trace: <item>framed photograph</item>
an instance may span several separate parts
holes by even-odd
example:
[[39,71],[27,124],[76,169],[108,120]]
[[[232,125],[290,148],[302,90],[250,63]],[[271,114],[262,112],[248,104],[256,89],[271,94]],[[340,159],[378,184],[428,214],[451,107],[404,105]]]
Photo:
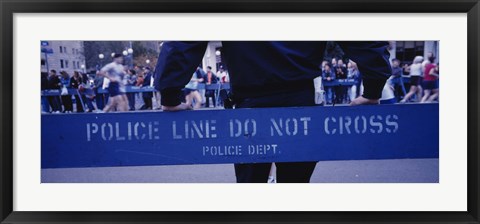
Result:
[[46,1],[5,1],[0,2],[2,14],[1,109],[1,223],[8,223],[209,223],[213,222],[260,223],[438,223],[479,223],[478,85],[478,38],[479,0],[459,1],[311,1],[305,2],[283,1],[234,2],[211,1]]

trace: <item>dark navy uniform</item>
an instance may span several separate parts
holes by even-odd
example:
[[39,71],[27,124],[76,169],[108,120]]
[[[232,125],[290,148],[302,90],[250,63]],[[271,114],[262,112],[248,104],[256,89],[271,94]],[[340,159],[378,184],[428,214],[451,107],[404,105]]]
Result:
[[[319,67],[323,59],[326,42],[322,41],[311,42],[305,41],[270,42],[265,41],[222,41],[222,57],[229,69],[232,91],[237,108],[271,107],[306,106],[315,106],[313,79],[321,74]],[[162,106],[177,106],[182,102],[183,98],[182,90],[189,81],[198,64],[202,61],[208,42],[203,40],[194,42],[165,42],[162,48],[155,72],[155,87],[162,93]],[[356,41],[337,42],[348,57],[357,63],[362,76],[364,88],[364,97],[370,99],[379,99],[386,80],[390,77],[391,69],[389,61],[388,42]],[[310,177],[313,172],[316,162],[286,163],[277,163],[277,182],[309,182]],[[270,163],[255,164],[235,164],[237,182],[267,182]]]
[[[144,104],[141,109],[145,110],[146,109],[151,109],[153,108],[153,104],[152,100],[153,94],[152,92],[143,92],[142,95],[143,101],[144,99]],[[145,76],[144,81],[142,85],[142,87],[145,87],[150,86],[152,75],[151,71],[150,73],[149,71]]]

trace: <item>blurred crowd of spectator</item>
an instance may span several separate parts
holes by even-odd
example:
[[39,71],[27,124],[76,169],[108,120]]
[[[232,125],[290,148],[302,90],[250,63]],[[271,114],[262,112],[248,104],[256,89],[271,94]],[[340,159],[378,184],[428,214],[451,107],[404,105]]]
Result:
[[[434,62],[436,58],[430,51],[425,59],[423,56],[416,56],[411,63],[403,63],[397,59],[391,59],[392,74],[385,86],[384,93],[391,91],[393,102],[403,103],[412,102],[421,102],[421,103],[438,101],[439,91],[439,64]],[[321,66],[322,74],[314,81],[322,83],[315,86],[322,85],[325,94],[324,100],[325,104],[346,104],[362,94],[363,88],[361,80],[362,75],[354,61],[349,61],[345,64],[343,59],[335,58],[323,61]],[[335,83],[330,86],[329,83]],[[389,95],[388,93],[382,95]]]
[[[109,79],[98,75],[94,71],[88,74],[76,71],[72,74],[62,71],[51,70],[47,73],[42,73],[41,80],[42,90],[60,90],[60,95],[42,95],[42,111],[56,113],[89,112],[102,111],[108,101],[109,96],[106,90],[109,84]],[[427,58],[416,56],[411,63],[403,63],[396,59],[392,59],[392,75],[388,81],[384,90],[391,91],[395,102],[403,103],[410,102],[432,102],[438,100],[438,88],[439,66],[435,62],[435,57],[432,53],[428,53]],[[359,71],[356,63],[350,60],[346,62],[341,57],[322,61],[320,76],[314,80],[316,88],[322,96],[320,102],[327,105],[336,104],[345,104],[362,94],[361,71]],[[230,90],[224,86],[230,82],[228,71],[220,65],[216,74],[209,65],[205,70],[199,66],[184,90],[185,102],[196,108],[222,107],[224,101]],[[137,66],[133,67],[124,66],[123,86],[127,87],[150,88],[146,91],[127,91],[128,105],[130,111],[141,110],[150,110],[161,109],[160,101],[161,97],[159,92],[153,89],[154,77],[150,67]]]
[[[42,95],[42,112],[47,113],[98,112],[103,110],[108,101],[109,97],[107,91],[110,80],[102,76],[96,75],[97,71],[86,73],[76,71],[71,75],[64,71],[51,70],[49,73],[42,73],[41,80],[41,90],[56,90],[61,94]],[[141,110],[156,110],[161,109],[161,97],[159,92],[153,89],[154,78],[152,69],[146,65],[145,67],[137,66],[132,68],[124,66],[123,86],[127,87],[134,87],[148,89],[143,91],[127,91],[128,105],[130,111]],[[200,66],[194,73],[199,76],[191,81],[185,88],[185,93],[186,99],[190,96],[194,95],[193,92],[198,92],[198,98],[192,99],[192,103],[198,104],[197,108],[204,107],[215,107],[223,105],[219,96],[221,89],[219,84],[224,84],[229,83],[229,77],[227,71],[220,65],[218,72],[214,73],[209,65],[205,71]],[[219,89],[204,88],[212,85],[216,85]],[[199,89],[199,83],[204,84]]]

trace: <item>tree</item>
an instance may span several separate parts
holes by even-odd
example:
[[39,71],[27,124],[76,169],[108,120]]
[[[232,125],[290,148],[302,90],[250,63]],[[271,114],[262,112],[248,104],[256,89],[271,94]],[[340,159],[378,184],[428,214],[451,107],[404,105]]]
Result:
[[[158,47],[158,42],[148,41],[133,41],[132,43],[132,47],[134,51],[134,59],[133,64],[139,66],[146,66],[155,67],[157,60],[159,52]],[[151,63],[146,63],[147,60],[151,61],[149,62]],[[148,48],[147,45],[151,45]]]
[[[122,53],[129,44],[125,41],[84,41],[84,52],[86,63],[86,68],[89,70],[93,70],[97,68],[110,62],[112,58],[111,55],[113,53]],[[103,54],[105,58],[101,59],[99,58],[99,54]]]

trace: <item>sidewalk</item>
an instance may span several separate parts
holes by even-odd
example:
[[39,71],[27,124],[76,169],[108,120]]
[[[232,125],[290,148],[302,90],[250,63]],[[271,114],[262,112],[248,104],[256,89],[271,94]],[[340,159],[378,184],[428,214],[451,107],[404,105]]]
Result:
[[[42,178],[42,183],[63,183],[67,182],[82,183],[235,183],[235,178],[234,169],[232,164],[221,164],[217,165],[192,165],[170,166],[117,167],[95,168],[44,169],[41,172]],[[318,163],[311,179],[311,183],[438,183],[439,179],[439,163],[438,159],[396,159],[394,160],[372,160],[340,161],[324,161]]]

